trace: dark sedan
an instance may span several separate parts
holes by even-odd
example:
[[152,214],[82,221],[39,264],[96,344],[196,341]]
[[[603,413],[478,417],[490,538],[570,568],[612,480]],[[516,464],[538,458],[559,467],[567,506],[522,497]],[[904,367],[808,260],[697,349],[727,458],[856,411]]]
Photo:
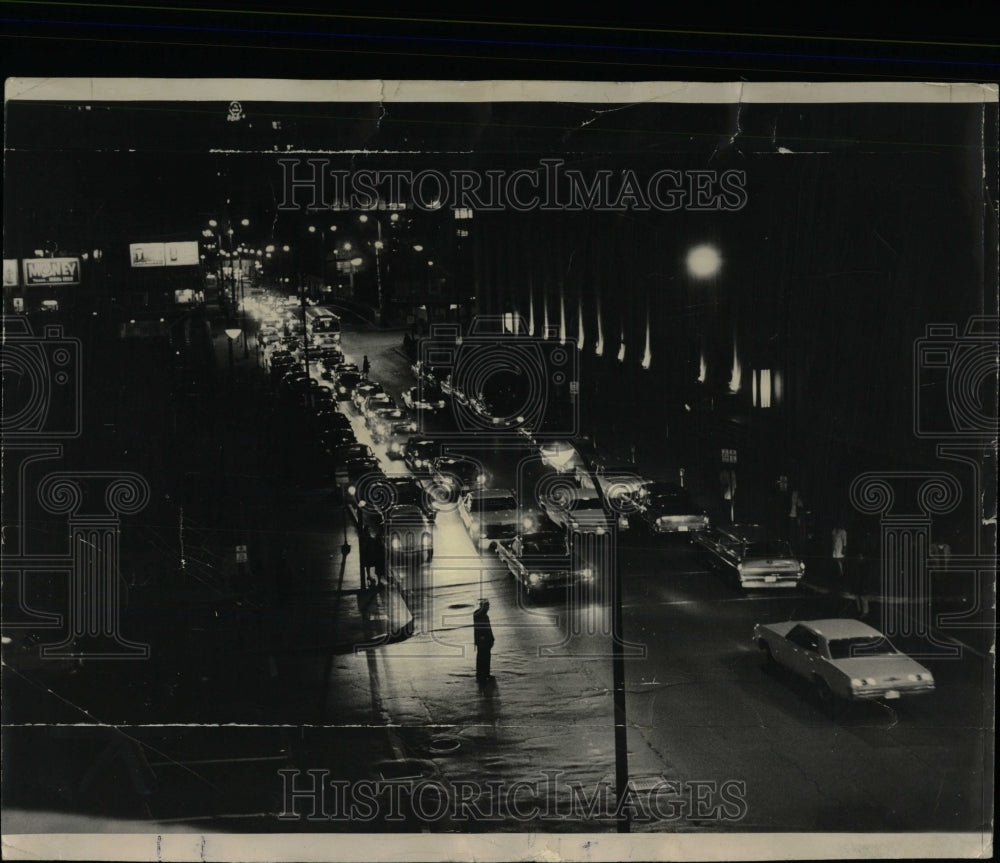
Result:
[[637,518],[644,527],[655,534],[692,533],[706,530],[709,526],[709,517],[693,500],[688,490],[674,483],[652,481],[644,484],[636,499],[638,507]]
[[410,436],[403,448],[403,461],[413,473],[425,475],[430,473],[432,460],[442,454],[442,443],[435,439],[423,436]]
[[356,386],[362,382],[363,378],[360,372],[356,371],[346,371],[336,376],[335,389],[335,396],[338,401],[351,400]]

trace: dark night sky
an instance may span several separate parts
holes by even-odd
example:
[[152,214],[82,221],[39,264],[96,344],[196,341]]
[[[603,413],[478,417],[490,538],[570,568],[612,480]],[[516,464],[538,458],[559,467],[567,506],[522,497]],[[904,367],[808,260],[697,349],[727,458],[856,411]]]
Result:
[[[717,355],[708,359],[722,368],[728,363],[729,320],[738,320],[741,348],[759,364],[769,361],[774,334],[781,330],[799,371],[805,410],[814,424],[841,424],[855,436],[877,438],[887,414],[899,418],[899,433],[907,432],[912,343],[932,320],[959,321],[995,306],[995,244],[996,226],[986,201],[996,199],[995,151],[984,151],[993,164],[992,191],[983,197],[983,138],[995,137],[997,105],[897,104],[636,104],[625,107],[559,103],[386,104],[243,101],[244,121],[228,123],[225,102],[161,102],[152,87],[148,103],[7,103],[5,199],[6,256],[29,254],[45,239],[55,239],[68,250],[156,239],[194,239],[210,217],[237,220],[249,217],[248,243],[295,242],[308,215],[300,210],[274,216],[282,176],[276,159],[287,152],[353,151],[330,155],[331,166],[346,169],[534,169],[542,158],[560,158],[580,170],[739,169],[747,173],[748,204],[739,212],[501,213],[475,219],[480,249],[498,260],[478,290],[505,294],[524,311],[528,282],[563,284],[572,317],[575,295],[612,297],[630,345],[639,345],[650,309],[658,357],[671,354],[692,321],[676,311],[692,300],[679,263],[690,243],[713,242],[723,251],[726,266],[718,281]],[[416,215],[417,228],[432,236],[441,214]]]

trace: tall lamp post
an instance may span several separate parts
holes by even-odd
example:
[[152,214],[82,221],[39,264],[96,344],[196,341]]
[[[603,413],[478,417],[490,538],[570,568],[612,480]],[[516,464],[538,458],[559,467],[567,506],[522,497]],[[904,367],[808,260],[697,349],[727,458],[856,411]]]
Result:
[[237,328],[228,328],[225,330],[228,340],[228,350],[229,366],[230,382],[232,383],[234,379],[234,362],[233,343],[235,339],[239,337],[241,333],[241,329]]

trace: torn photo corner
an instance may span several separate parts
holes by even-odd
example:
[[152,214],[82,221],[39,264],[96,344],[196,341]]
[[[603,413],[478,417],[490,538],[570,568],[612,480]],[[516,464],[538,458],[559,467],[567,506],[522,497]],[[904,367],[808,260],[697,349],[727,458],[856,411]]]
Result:
[[831,83],[11,78],[5,81],[3,367],[3,848],[6,859],[641,860],[982,857],[993,847],[998,286],[997,85],[875,81]]

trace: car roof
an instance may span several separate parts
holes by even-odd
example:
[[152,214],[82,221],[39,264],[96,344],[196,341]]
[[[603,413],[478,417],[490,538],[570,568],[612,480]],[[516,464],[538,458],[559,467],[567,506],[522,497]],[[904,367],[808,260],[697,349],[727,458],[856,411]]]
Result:
[[480,499],[513,497],[516,501],[516,496],[513,490],[509,489],[479,488],[468,491],[471,497]]
[[660,480],[648,480],[643,482],[643,487],[652,492],[663,494],[689,494],[689,490],[685,487],[680,486],[679,483]]
[[403,516],[415,516],[419,515],[420,519],[426,521],[426,516],[421,508],[417,504],[403,503],[399,503],[391,507],[387,513],[390,518],[394,515]]
[[834,618],[808,621],[799,621],[800,624],[809,628],[828,639],[833,639],[859,637],[885,637],[880,631],[861,621],[850,618]]

